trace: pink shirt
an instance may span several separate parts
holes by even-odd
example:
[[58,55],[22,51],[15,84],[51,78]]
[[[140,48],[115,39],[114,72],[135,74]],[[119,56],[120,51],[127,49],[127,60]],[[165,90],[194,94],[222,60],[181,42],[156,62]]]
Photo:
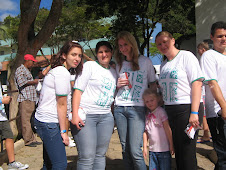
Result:
[[169,143],[163,126],[163,122],[167,120],[168,118],[165,111],[162,107],[157,107],[153,112],[148,114],[146,118],[146,121],[145,130],[148,134],[149,144],[149,151],[156,152],[164,152],[169,151]]

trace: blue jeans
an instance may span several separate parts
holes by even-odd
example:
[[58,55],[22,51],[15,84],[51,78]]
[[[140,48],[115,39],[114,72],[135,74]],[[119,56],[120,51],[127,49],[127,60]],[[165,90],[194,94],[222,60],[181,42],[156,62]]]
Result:
[[85,124],[85,126],[80,130],[77,129],[76,126],[71,124],[71,128],[72,134],[75,140],[78,152],[77,170],[105,170],[106,162],[105,154],[106,154],[112,134],[114,125],[114,120],[111,112],[110,114],[87,114]]
[[149,151],[149,170],[171,170],[171,156],[169,151],[165,152],[153,152]]
[[141,106],[131,106],[127,107],[121,106],[115,106],[114,109],[114,116],[115,118],[122,147],[123,160],[125,164],[125,168],[128,170],[146,170],[146,164],[145,164],[143,156],[141,146],[142,148],[143,138],[143,134],[145,126],[145,108]]
[[43,161],[44,159],[43,166],[43,170],[66,170],[67,168],[67,159],[66,155],[65,146],[62,141],[62,138],[60,132],[59,124],[57,123],[49,123],[41,122],[36,119],[34,121],[34,126],[35,124],[36,131],[42,140],[43,142]]

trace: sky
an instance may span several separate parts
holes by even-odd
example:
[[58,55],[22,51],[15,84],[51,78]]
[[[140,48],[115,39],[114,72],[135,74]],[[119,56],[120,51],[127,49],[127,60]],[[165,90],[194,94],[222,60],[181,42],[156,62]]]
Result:
[[[5,18],[10,15],[11,16],[17,16],[20,12],[20,0],[0,0],[0,21],[4,21]],[[45,8],[50,9],[51,8],[52,0],[41,0],[41,3],[40,8],[45,7]]]

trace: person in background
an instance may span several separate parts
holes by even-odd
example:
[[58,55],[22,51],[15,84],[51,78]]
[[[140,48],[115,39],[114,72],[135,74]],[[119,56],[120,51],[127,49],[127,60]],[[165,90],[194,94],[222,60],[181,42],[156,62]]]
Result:
[[19,112],[21,116],[22,135],[24,140],[25,146],[34,147],[42,143],[38,142],[37,141],[31,126],[30,120],[31,120],[32,113],[34,112],[35,108],[36,101],[38,100],[36,91],[35,86],[39,81],[39,79],[33,79],[32,75],[30,71],[32,69],[34,62],[37,62],[31,54],[26,54],[24,57],[24,62],[21,66],[16,69],[15,76],[15,82],[18,88],[19,92],[18,98],[19,106]]
[[198,53],[201,58],[202,54],[208,50],[209,50],[209,46],[207,42],[202,42],[198,44],[197,47]]
[[154,68],[150,59],[139,54],[137,43],[134,36],[130,33],[126,31],[123,31],[118,33],[115,43],[116,48],[115,51],[115,58],[117,62],[116,68],[117,76],[118,76],[117,87],[118,90],[115,99],[114,114],[122,148],[123,161],[127,170],[146,170],[146,166],[142,152],[143,136],[145,125],[145,110],[144,103],[142,99],[142,95],[145,89],[148,88],[149,83],[153,83],[152,89],[156,80],[155,75]]
[[200,61],[201,67],[204,73],[205,77],[205,89],[206,95],[205,99],[206,103],[206,115],[208,124],[212,137],[213,145],[215,150],[217,154],[218,160],[215,166],[215,170],[222,170],[226,169],[226,80],[225,76],[226,70],[226,22],[220,21],[213,24],[211,28],[211,32],[210,37],[213,42],[213,48],[205,52],[202,56]]
[[175,47],[175,40],[171,34],[166,31],[161,31],[156,36],[155,42],[158,49],[166,58],[161,65],[160,69],[159,84],[161,88],[163,98],[171,129],[172,129],[173,140],[175,152],[176,164],[178,170],[197,170],[196,147],[196,143],[198,135],[198,130],[195,134],[194,139],[191,138],[184,132],[187,127],[199,128],[200,123],[202,123],[203,113],[204,109],[201,100],[202,82],[204,79],[204,77],[198,62],[197,58],[190,51],[180,50]]
[[167,114],[163,108],[159,106],[160,97],[162,97],[155,91],[150,90],[152,89],[146,89],[143,94],[143,99],[145,104],[149,111],[147,117],[146,115],[145,131],[143,135],[143,154],[145,159],[146,159],[148,154],[147,145],[149,139],[149,170],[171,170],[171,154],[174,154],[174,150],[172,137],[172,133],[171,129],[169,125]]
[[80,44],[71,41],[67,41],[63,46],[57,54],[55,58],[51,64],[51,69],[44,78],[42,90],[41,91],[39,103],[35,113],[35,118],[34,122],[36,130],[43,142],[43,170],[51,169],[62,170],[66,170],[67,166],[67,159],[66,155],[65,146],[69,144],[69,140],[68,136],[66,132],[67,127],[66,122],[68,96],[71,90],[70,79],[71,75],[70,74],[69,69],[73,69],[76,74],[80,74],[82,70],[82,62],[83,50]]
[[112,68],[116,69],[116,63],[114,61],[110,61],[110,63],[109,63],[111,67],[114,67]]
[[110,67],[109,63],[112,57],[112,47],[109,42],[105,41],[101,41],[97,43],[95,51],[96,51],[97,61],[87,61],[84,65],[83,71],[81,75],[75,81],[72,106],[72,115],[71,126],[72,134],[76,142],[78,153],[77,170],[105,170],[106,162],[105,155],[107,151],[112,134],[114,124],[114,120],[113,116],[111,112],[111,106],[114,100],[114,95],[116,87],[116,73],[114,69]]
[[[204,109],[203,124],[203,135],[199,140],[198,138],[197,143],[201,143],[210,142],[210,134],[209,134],[210,132],[209,127],[207,123],[205,108],[205,88],[203,85],[203,91],[202,89],[203,95],[202,94],[203,98]],[[204,42],[202,42],[198,44],[197,48],[199,56],[201,57],[204,52],[208,50],[209,50],[209,46],[208,43]]]
[[[1,139],[4,140],[5,140],[5,144],[8,158],[9,162],[8,167],[9,170],[12,169],[25,169],[29,168],[29,166],[28,164],[24,164],[15,161],[14,146],[14,139],[12,131],[5,111],[4,104],[9,104],[11,100],[11,97],[9,96],[3,96],[2,93],[2,86],[0,81],[0,84],[0,121],[0,131]],[[0,61],[0,75],[1,73],[2,67],[2,63]],[[1,167],[0,168],[0,169],[4,170]]]

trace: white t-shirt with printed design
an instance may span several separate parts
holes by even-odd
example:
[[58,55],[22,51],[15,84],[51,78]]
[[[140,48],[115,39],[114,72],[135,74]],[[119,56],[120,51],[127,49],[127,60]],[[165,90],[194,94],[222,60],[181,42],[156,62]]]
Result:
[[[208,84],[208,81],[212,80],[216,80],[221,90],[225,100],[226,98],[226,55],[224,55],[214,50],[209,50],[204,53],[203,54],[200,60],[200,64],[202,69],[205,76],[205,84]],[[206,117],[208,118],[213,117],[217,117],[217,114],[221,109],[219,105],[215,99],[214,98],[208,85],[206,85],[205,88],[206,91],[205,96]]]
[[199,63],[197,59],[194,55],[194,54],[188,51],[182,50],[178,52],[178,53],[173,60],[169,61],[165,60],[161,65],[160,70],[159,83],[161,87],[163,98],[165,105],[186,104],[191,104],[191,87],[193,82],[199,79],[204,79],[204,76],[199,65]]
[[142,95],[144,91],[144,90],[148,88],[148,83],[156,81],[156,79],[153,65],[150,59],[141,55],[138,60],[140,69],[137,71],[132,71],[131,62],[125,61],[123,61],[121,70],[119,70],[119,65],[116,65],[116,69],[118,77],[123,73],[126,72],[128,73],[128,78],[132,87],[131,89],[122,87],[118,90],[115,101],[115,105],[122,106],[144,106],[144,104],[142,99]]
[[63,66],[59,66],[50,70],[46,76],[45,77],[43,83],[43,85],[40,96],[38,108],[36,109],[35,118],[40,121],[42,122],[53,123],[58,123],[57,103],[56,98],[58,96],[67,96],[69,95],[71,90],[70,79],[70,74],[68,70]]
[[81,98],[80,105],[87,114],[107,114],[111,112],[111,106],[114,100],[114,95],[116,87],[116,80],[117,78],[115,70],[112,68],[107,69],[107,68],[102,67],[98,62],[94,61],[87,61],[83,66],[83,70],[81,75],[78,76],[75,82],[74,89],[77,89],[83,92]]

